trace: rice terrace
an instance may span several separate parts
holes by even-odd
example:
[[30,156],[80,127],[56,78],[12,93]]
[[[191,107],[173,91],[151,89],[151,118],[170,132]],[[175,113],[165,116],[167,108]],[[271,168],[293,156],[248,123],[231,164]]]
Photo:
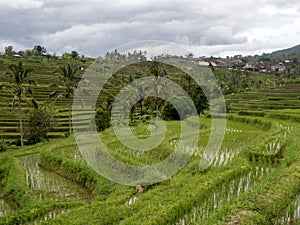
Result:
[[[199,58],[192,56],[161,55],[146,59],[146,52],[138,51],[123,54],[115,50],[95,59],[81,56],[75,51],[59,56],[41,53],[41,46],[35,46],[30,55],[25,52],[0,55],[0,224],[128,224],[171,224],[176,225],[199,224],[300,224],[300,67],[299,54],[288,54],[292,50],[262,56],[219,58]],[[146,167],[167,159],[175,149],[179,149],[182,155],[191,154],[188,163],[168,179],[153,184],[141,183],[132,186],[120,184],[101,175],[92,168],[78,147],[73,131],[93,126],[97,127],[97,133],[109,155],[126,164],[138,167]],[[138,99],[129,110],[128,121],[131,131],[138,140],[147,139],[155,129],[160,137],[160,129],[152,120],[157,117],[164,121],[166,128],[164,139],[158,146],[148,151],[132,149],[122,143],[115,134],[110,119],[114,101],[119,92],[135,80],[152,76],[157,80],[168,79],[180,86],[192,99],[197,113],[193,113],[187,101],[179,97],[173,101],[184,107],[186,117],[182,117],[171,103],[162,98],[169,87],[164,82],[156,83],[154,94],[141,86],[136,90],[149,94]],[[212,127],[212,114],[208,97],[192,78],[179,67],[160,62],[166,58],[179,60],[209,71],[214,75],[225,98],[226,113],[214,120],[226,120],[226,125],[223,129],[224,137],[220,149],[207,149],[210,135],[216,127]],[[108,72],[114,63],[132,59],[139,61],[115,71],[104,85],[95,103],[95,109],[87,117],[86,110],[78,108],[71,110],[78,83],[83,81],[82,77],[92,64],[106,62]],[[182,120],[198,132],[198,141],[192,152],[180,140]],[[199,168],[199,162],[209,156],[213,160],[204,168]],[[133,179],[138,175],[124,171],[124,175]],[[198,119],[201,126],[195,125]]]

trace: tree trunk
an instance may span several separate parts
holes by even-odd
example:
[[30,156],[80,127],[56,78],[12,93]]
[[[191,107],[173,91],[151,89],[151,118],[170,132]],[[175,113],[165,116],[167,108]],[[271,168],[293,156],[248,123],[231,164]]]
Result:
[[68,105],[69,119],[69,133],[70,135],[72,131],[71,124],[71,115],[70,100],[70,96],[68,96]]
[[21,146],[22,146],[24,145],[23,140],[23,130],[22,117],[21,102],[20,96],[18,99],[18,106],[19,118],[20,130]]
[[157,82],[156,84],[156,88],[155,92],[156,96],[155,95],[156,99],[156,116],[158,119],[158,99],[159,101],[158,97],[158,93]]
[[143,109],[142,100],[140,100],[140,115],[141,117],[143,113]]
[[158,113],[158,97],[156,100],[156,116],[158,119],[159,114]]

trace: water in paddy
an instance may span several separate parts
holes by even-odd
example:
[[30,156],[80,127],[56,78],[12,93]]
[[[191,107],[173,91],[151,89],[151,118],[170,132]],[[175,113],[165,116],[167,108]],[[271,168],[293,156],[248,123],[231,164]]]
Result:
[[132,196],[126,203],[127,205],[131,205],[135,204],[138,199],[136,196]]
[[12,211],[13,213],[13,208],[8,205],[3,199],[0,199],[0,217],[5,216],[11,213]]
[[54,218],[59,215],[62,214],[63,214],[69,210],[60,209],[62,210],[55,210],[48,213],[44,215],[39,218],[34,220],[33,222],[29,222],[28,225],[36,225],[47,220]]
[[275,224],[279,225],[292,224],[299,224],[300,222],[300,194],[298,194],[295,199],[288,207],[284,215],[280,218],[279,218]]
[[250,187],[255,185],[257,181],[261,179],[267,172],[268,174],[269,168],[267,167],[262,167],[256,166],[250,171],[246,174],[233,179],[226,183],[224,183],[220,186],[216,188],[212,194],[199,206],[194,208],[191,213],[185,215],[185,216],[175,223],[176,225],[199,224],[204,221],[210,218],[211,215],[220,207],[225,203],[230,202],[232,198],[238,196],[242,193],[247,191]]
[[73,145],[69,145],[71,146],[65,146],[57,148],[59,149],[55,149],[54,148],[53,153],[61,155],[66,158],[71,160],[75,162],[85,163],[85,162],[81,154],[78,149]]
[[66,179],[54,173],[52,173],[41,168],[38,164],[38,154],[33,154],[35,155],[30,155],[19,157],[20,163],[25,169],[26,173],[25,180],[26,178],[26,184],[30,189],[34,190],[40,199],[55,200],[53,201],[64,200],[88,200],[90,196],[87,191],[77,185]]

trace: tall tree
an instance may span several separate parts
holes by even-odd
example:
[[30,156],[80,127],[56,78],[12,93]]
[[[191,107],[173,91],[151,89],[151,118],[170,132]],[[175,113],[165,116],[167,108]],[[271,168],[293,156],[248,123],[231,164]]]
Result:
[[33,51],[34,55],[39,56],[42,54],[47,52],[47,51],[43,46],[39,45],[35,45],[33,49]]
[[72,59],[75,59],[79,57],[79,53],[78,55],[77,51],[72,51],[70,55],[71,55]]
[[[17,103],[19,116],[20,134],[21,142],[21,146],[25,145],[24,144],[23,137],[24,136],[23,131],[23,126],[22,113],[21,102],[24,100],[28,101],[26,97],[26,92],[30,93],[32,95],[31,87],[25,84],[33,85],[31,84],[36,85],[34,81],[29,79],[29,75],[32,71],[32,69],[26,68],[23,65],[21,60],[18,64],[15,64],[9,65],[7,74],[11,75],[10,76],[10,82],[7,86],[6,84],[1,86],[2,87],[6,87],[14,94],[12,104],[13,107],[16,101]],[[33,98],[31,101],[35,108],[37,108],[37,105]]]
[[72,132],[71,121],[71,97],[74,93],[80,78],[76,76],[77,72],[77,68],[73,66],[70,64],[66,64],[61,66],[57,69],[60,74],[59,80],[62,86],[63,85],[65,88],[65,96],[68,100],[68,104],[69,122],[69,130],[70,134]]
[[[159,96],[165,92],[167,87],[165,85],[162,78],[165,77],[167,77],[167,73],[165,69],[162,67],[162,63],[160,63],[154,59],[154,60],[151,64],[150,69],[150,73],[155,77],[156,83],[155,90],[150,90],[150,92],[155,92],[154,95],[156,98],[156,104],[155,102],[156,108],[156,117],[160,116],[159,115],[159,105],[161,105],[163,103],[160,104],[160,100]],[[163,102],[165,102],[164,99]]]
[[10,56],[14,54],[13,47],[14,46],[8,46],[6,47],[5,48],[5,54]]
[[182,87],[189,95],[192,99],[195,106],[199,114],[204,112],[204,110],[208,108],[208,102],[206,97],[203,91],[199,85],[195,82],[191,76],[187,75],[183,75],[182,77],[181,75],[181,81],[180,83]]

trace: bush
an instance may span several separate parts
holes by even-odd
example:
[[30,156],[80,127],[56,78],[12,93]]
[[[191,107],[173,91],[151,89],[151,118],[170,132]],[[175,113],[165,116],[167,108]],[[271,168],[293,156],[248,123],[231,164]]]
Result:
[[7,151],[8,149],[8,147],[4,140],[2,140],[4,139],[0,140],[0,153],[3,152]]
[[[193,114],[192,102],[187,99],[188,98],[180,97],[175,97],[171,99],[171,102],[167,101],[165,104],[163,112],[164,118],[164,119],[169,120],[177,120],[184,119],[189,116]],[[176,104],[180,111],[181,111],[182,115],[180,115],[184,118],[181,118],[176,109],[173,105],[172,103]]]
[[34,144],[42,141],[43,140],[47,139],[47,134],[53,126],[54,119],[53,117],[47,110],[43,109],[37,109],[39,110],[34,110],[30,116],[29,122],[25,128],[25,133],[24,137],[28,140],[29,144]]
[[96,126],[98,131],[102,131],[109,127],[110,127],[110,113],[102,108],[98,108],[96,111],[95,116],[95,120]]
[[64,138],[68,138],[70,136],[70,132],[68,131],[69,132],[64,132],[62,136]]

